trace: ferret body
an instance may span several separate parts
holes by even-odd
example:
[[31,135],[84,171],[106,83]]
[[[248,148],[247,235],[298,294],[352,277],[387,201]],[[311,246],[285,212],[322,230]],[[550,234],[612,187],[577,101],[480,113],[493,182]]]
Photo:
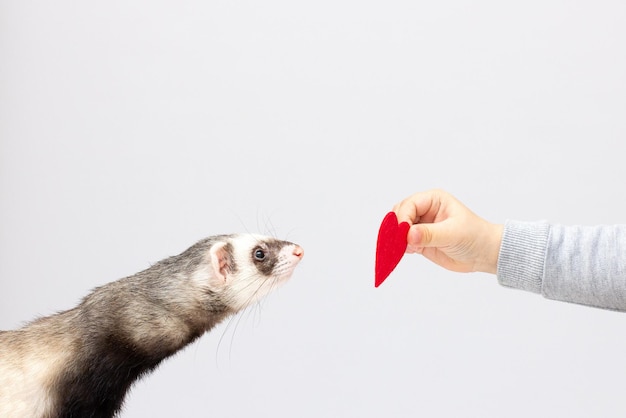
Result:
[[179,255],[162,260],[144,271],[97,288],[73,309],[37,320],[18,330],[0,332],[0,417],[22,418],[113,417],[120,411],[127,391],[136,380],[152,370],[162,361],[196,339],[224,319],[258,300],[290,277],[304,253],[301,247],[289,242],[248,234],[214,236],[200,241]]

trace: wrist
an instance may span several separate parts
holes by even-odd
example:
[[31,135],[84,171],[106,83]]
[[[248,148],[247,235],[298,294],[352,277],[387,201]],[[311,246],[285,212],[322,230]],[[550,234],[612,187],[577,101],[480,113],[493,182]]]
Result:
[[497,273],[498,258],[504,229],[504,225],[498,224],[487,223],[485,230],[484,241],[483,240],[484,245],[480,262],[477,265],[476,271],[493,274]]

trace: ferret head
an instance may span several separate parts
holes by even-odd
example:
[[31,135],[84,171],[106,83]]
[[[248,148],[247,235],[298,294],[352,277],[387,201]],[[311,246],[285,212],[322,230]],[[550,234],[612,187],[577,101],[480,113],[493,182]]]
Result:
[[257,301],[279,285],[289,279],[304,253],[301,247],[293,243],[259,235],[245,234],[223,236],[209,248],[210,266],[209,278],[207,286],[209,291],[219,297],[229,310],[236,312]]

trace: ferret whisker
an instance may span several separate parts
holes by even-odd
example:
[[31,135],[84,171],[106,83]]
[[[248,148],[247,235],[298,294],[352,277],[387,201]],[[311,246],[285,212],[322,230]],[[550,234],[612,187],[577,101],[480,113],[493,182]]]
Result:
[[[241,312],[237,315],[236,316],[237,318],[235,322],[235,325],[231,334],[228,355],[229,364],[232,364],[232,350],[233,348],[235,335],[242,317],[243,316],[243,312]],[[244,311],[247,309],[245,307]]]
[[251,231],[249,229],[246,225],[242,218],[236,213],[235,212],[235,216],[238,220],[244,230],[247,234],[252,235]]
[[256,214],[256,225],[257,231],[260,231],[260,209],[261,208],[257,207]]
[[[231,335],[231,338],[229,350],[229,362],[233,361],[232,360],[232,350],[234,343],[235,334],[244,315],[247,310],[248,318],[251,310],[251,303],[256,297],[261,288],[266,285],[266,281],[259,283],[256,289],[253,293],[248,299],[245,305],[246,305],[243,311],[236,315],[238,317],[235,322],[235,326]],[[247,287],[255,283],[250,281]],[[261,301],[258,298],[257,303]]]
[[[234,328],[232,328],[231,339],[231,343],[229,349],[229,363],[231,360],[232,343],[240,318],[235,321],[235,318],[239,318],[242,314],[242,311],[234,314],[229,317],[226,325],[218,341],[216,349],[216,361],[217,361],[219,353],[220,348],[223,340],[227,333],[231,328],[231,324],[232,326],[234,321]],[[248,281],[248,284],[239,291],[246,289],[254,283],[254,282],[248,279],[253,278],[252,274],[250,277],[246,277],[244,280]],[[245,303],[246,307],[242,310],[245,311],[248,307],[248,303],[255,297],[252,294]]]
[[290,237],[293,231],[294,233],[295,229],[296,228],[291,228],[287,233],[285,236],[285,240],[290,241],[290,240],[289,236]]
[[271,221],[271,215],[270,215],[266,217],[265,225],[266,231],[267,229],[267,234],[275,238],[277,237],[277,231],[275,227]]
[[[270,294],[277,288],[279,284],[279,280],[275,279],[277,278],[272,278],[269,284],[270,288],[267,293]],[[263,304],[268,300],[263,298],[261,299],[257,299],[256,306],[257,309],[259,313],[259,323],[256,325],[260,324],[260,315],[263,308]]]
[[[263,231],[263,234],[270,236],[276,239],[277,235],[276,230],[274,226],[271,221],[272,214],[268,215],[263,213],[257,208],[257,230]],[[261,218],[263,221],[263,228],[261,228]]]
[[[256,309],[258,309],[259,314],[259,318],[261,312],[263,308],[263,302],[264,302],[263,298],[257,298],[256,297],[256,294],[260,291],[263,286],[267,286],[267,280],[266,282],[260,283],[257,288],[254,292],[250,297],[251,300],[256,299],[256,303],[254,304]],[[269,285],[270,289],[267,293],[270,293],[277,287],[278,281],[276,278],[272,278]]]
[[[249,277],[245,277],[244,281],[248,283],[240,290],[241,294],[251,286],[257,285],[257,289],[248,297],[244,304],[246,307],[240,312],[234,315],[229,318],[226,326],[219,339],[216,351],[216,362],[218,361],[219,349],[223,340],[234,321],[234,326],[232,330],[228,354],[229,364],[232,360],[232,350],[234,342],[234,337],[245,311],[249,311],[250,306],[249,305],[256,297],[261,288],[266,284],[266,280],[260,283],[255,283],[255,280],[248,280],[255,276],[251,275]],[[258,299],[257,303],[261,301]]]
[[221,334],[216,347],[215,360],[216,364],[219,368],[219,353],[222,343],[223,340],[226,334],[230,328],[233,318],[236,315],[231,315],[228,319],[225,326],[224,327]]

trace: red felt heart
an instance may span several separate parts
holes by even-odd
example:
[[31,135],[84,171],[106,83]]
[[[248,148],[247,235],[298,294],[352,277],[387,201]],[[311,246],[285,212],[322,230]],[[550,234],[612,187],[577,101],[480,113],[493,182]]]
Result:
[[400,261],[406,250],[407,244],[407,236],[410,226],[407,222],[398,223],[397,215],[393,212],[389,212],[384,218],[379,230],[376,251],[375,278],[375,287],[379,287],[395,268]]

